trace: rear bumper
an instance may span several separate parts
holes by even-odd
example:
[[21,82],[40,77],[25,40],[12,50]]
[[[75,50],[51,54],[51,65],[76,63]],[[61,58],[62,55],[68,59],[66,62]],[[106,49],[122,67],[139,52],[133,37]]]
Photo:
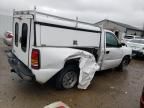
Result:
[[10,51],[7,55],[8,57],[8,61],[11,67],[12,67],[11,71],[12,73],[17,75],[18,76],[22,79],[29,81],[33,80],[41,84],[44,84],[45,83],[57,73],[60,69],[41,69],[37,70],[33,69],[31,70],[24,64],[11,52]]
[[8,52],[7,57],[8,55],[8,61],[11,67],[12,67],[11,72],[13,72],[17,74],[21,79],[27,80],[31,80],[35,79],[35,77],[30,69],[18,59],[17,58],[12,52]]

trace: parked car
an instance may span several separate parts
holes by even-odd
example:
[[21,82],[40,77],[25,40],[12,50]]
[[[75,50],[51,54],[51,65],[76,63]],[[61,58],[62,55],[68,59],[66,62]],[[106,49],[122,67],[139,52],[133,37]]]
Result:
[[4,39],[4,43],[9,46],[12,46],[13,35],[12,32],[7,31],[4,36],[5,36]]
[[144,89],[143,87],[142,94],[140,100],[140,108],[144,108]]
[[94,56],[94,60],[100,67],[98,71],[118,67],[121,69],[125,68],[129,63],[131,59],[132,49],[122,45],[118,40],[114,33],[108,30],[102,30],[98,27],[96,27],[90,24],[60,17],[58,16],[51,15],[34,10],[35,11],[15,11],[13,15],[14,15],[13,24],[15,38],[13,40],[13,47],[12,52],[8,54],[8,59],[12,69],[11,71],[14,72],[22,78],[25,79],[34,79],[38,82],[42,84],[46,82],[54,76],[56,80],[56,87],[62,89],[66,89],[74,87],[77,83],[79,79],[80,65],[81,61],[80,60],[83,54],[90,54]]
[[144,39],[134,39],[132,40],[128,42],[127,41],[127,46],[132,48],[132,55],[135,56],[144,56]]
[[126,35],[124,38],[125,41],[129,41],[135,39],[141,39],[141,36],[131,35]]

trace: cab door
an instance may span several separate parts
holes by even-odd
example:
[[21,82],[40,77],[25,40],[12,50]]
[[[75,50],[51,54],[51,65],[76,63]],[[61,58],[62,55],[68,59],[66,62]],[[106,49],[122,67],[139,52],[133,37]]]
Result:
[[102,65],[101,70],[104,70],[116,67],[120,64],[122,59],[123,53],[122,47],[121,46],[118,41],[118,40],[114,34],[110,32],[105,32],[105,42],[106,40],[105,44],[106,42],[105,47],[105,49],[103,61]]
[[31,19],[27,18],[19,17],[21,18],[17,17],[15,18],[14,19],[14,35],[15,37],[13,43],[13,52],[19,60],[23,62],[24,64],[28,66],[29,60],[28,61],[29,56],[29,52],[30,32],[31,25],[30,22],[31,24]]

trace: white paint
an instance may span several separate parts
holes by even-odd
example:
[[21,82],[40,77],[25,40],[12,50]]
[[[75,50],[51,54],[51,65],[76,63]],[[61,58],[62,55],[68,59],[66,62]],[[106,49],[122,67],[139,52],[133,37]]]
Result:
[[[29,52],[29,46],[30,42],[29,44],[30,29],[30,19],[26,19],[26,18],[21,21],[16,18],[14,20],[14,26],[17,22],[19,26],[18,41],[18,46],[15,45],[15,37],[13,42],[14,46],[13,45],[14,48],[13,53],[17,56],[19,60],[23,61],[23,63],[27,66],[28,66],[28,62]],[[20,38],[21,40],[22,34],[22,26],[25,22],[26,23],[28,27],[27,32],[27,40],[26,51],[23,51],[22,48]],[[15,31],[15,27],[14,30]],[[15,36],[15,32],[14,33]]]
[[[52,46],[79,46],[83,47],[82,46],[86,47],[90,46],[95,47],[99,47],[100,41],[100,33],[95,33],[80,31],[66,29],[53,27],[43,26],[41,26],[40,29],[41,45]],[[73,45],[74,41],[77,41],[77,45]],[[37,35],[39,39],[39,31],[36,32],[38,32]]]

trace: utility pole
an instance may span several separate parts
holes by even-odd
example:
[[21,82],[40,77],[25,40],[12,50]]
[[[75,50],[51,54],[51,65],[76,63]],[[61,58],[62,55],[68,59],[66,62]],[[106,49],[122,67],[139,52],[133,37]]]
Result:
[[144,37],[144,23],[143,26],[143,30],[142,37]]

